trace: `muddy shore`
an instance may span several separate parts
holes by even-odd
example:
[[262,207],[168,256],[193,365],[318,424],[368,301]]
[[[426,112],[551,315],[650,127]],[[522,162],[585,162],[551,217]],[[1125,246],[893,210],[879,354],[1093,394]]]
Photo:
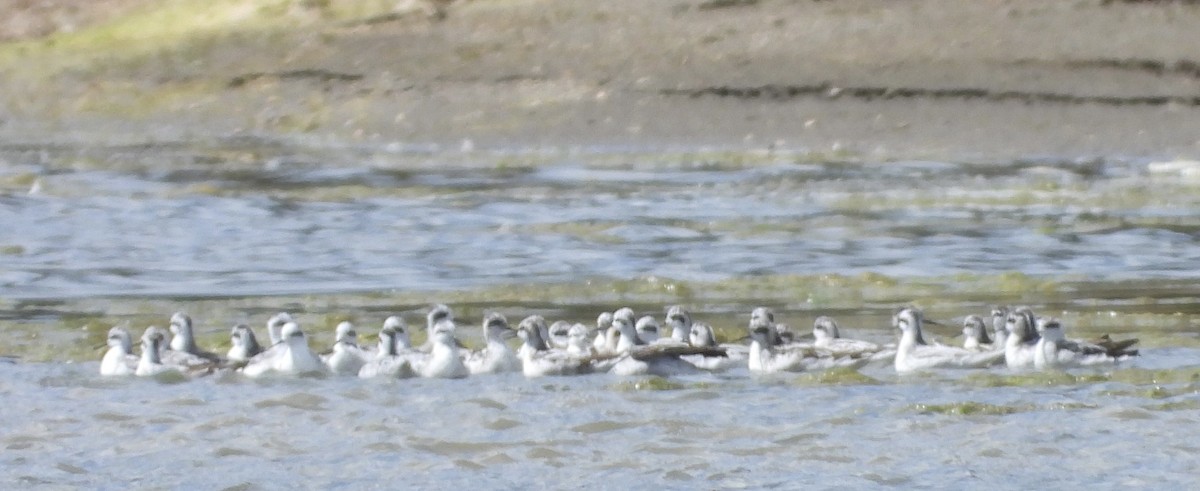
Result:
[[[781,149],[882,159],[926,158],[995,161],[1017,158],[1196,158],[1200,150],[1200,7],[1191,2],[1035,1],[874,1],[698,0],[651,2],[636,0],[481,0],[450,2],[250,2],[258,8],[229,14],[227,2],[150,2],[67,32],[6,42],[0,52],[0,136],[6,143],[67,142],[102,144],[264,136],[386,146],[398,142],[447,149],[559,149],[581,147],[632,149]],[[212,18],[197,25],[197,9]]]

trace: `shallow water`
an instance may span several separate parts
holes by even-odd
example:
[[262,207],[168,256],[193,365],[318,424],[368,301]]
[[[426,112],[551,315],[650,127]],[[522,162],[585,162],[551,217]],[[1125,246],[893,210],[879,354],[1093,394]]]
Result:
[[[1200,429],[1200,288],[1196,287],[1200,226],[1200,164],[1119,159],[1003,162],[885,162],[795,153],[657,152],[594,150],[494,153],[256,141],[111,146],[7,145],[0,153],[0,337],[0,378],[0,394],[23,410],[0,412],[1,480],[7,487],[90,488],[140,487],[238,489],[395,487],[394,475],[415,488],[514,487],[673,488],[869,487],[922,488],[1073,486],[1168,488],[1192,483],[1197,472],[1190,435]],[[162,325],[175,309],[194,315],[201,344],[223,352],[229,325],[243,321],[259,328],[271,311],[295,312],[317,346],[326,346],[336,321],[354,319],[367,342],[384,316],[397,313],[417,324],[429,302],[451,302],[462,322],[460,337],[475,345],[482,313],[498,309],[514,320],[532,313],[584,322],[623,304],[659,316],[665,304],[684,303],[728,339],[740,337],[750,308],[770,304],[793,330],[803,332],[816,314],[834,314],[851,336],[887,342],[892,308],[913,301],[947,326],[929,326],[932,335],[951,343],[962,315],[985,312],[992,303],[1023,303],[1062,319],[1073,337],[1115,334],[1142,338],[1142,356],[1115,369],[1059,374],[1012,373],[1004,369],[897,376],[887,368],[754,378],[744,370],[666,380],[606,376],[530,379],[514,376],[372,382],[341,378],[251,381],[230,373],[186,382],[104,379],[95,374],[105,331],[113,324]]]
[[[805,154],[732,158],[726,155],[578,154],[524,157],[470,153],[445,163],[413,162],[411,154],[345,155],[320,158],[284,153],[245,162],[152,147],[135,153],[118,149],[84,158],[75,153],[9,152],[8,191],[0,200],[0,218],[9,230],[2,243],[0,294],[11,299],[131,295],[202,297],[400,289],[457,289],[521,282],[560,282],[588,278],[627,278],[650,275],[685,281],[714,281],[746,275],[868,272],[900,277],[1011,272],[1045,276],[1081,276],[1090,280],[1137,278],[1191,278],[1200,252],[1193,244],[1200,231],[1200,181],[1176,170],[1153,172],[1146,161],[1105,161],[990,164],[910,162],[812,162]],[[26,194],[36,180],[38,193]]]
[[[788,376],[752,377],[743,372],[678,378],[675,390],[637,390],[637,382],[606,375],[533,379],[512,375],[457,380],[362,381],[350,378],[254,381],[228,376],[171,384],[142,379],[105,380],[95,375],[96,363],[0,365],[1,394],[9,401],[21,400],[22,411],[6,411],[0,419],[5,428],[2,481],[12,485],[103,488],[127,481],[137,486],[272,489],[291,481],[318,488],[405,487],[449,489],[486,482],[492,488],[577,486],[584,488],[700,487],[704,488],[843,487],[958,488],[994,483],[1013,489],[1037,486],[1175,487],[1195,481],[1197,448],[1188,436],[1200,430],[1200,397],[1194,369],[1190,381],[1149,382],[1150,372],[1126,366],[1127,379],[1084,371],[1079,382],[1063,383],[1062,377],[1015,376],[1004,370],[897,377],[885,367],[867,367],[861,377]],[[1196,358],[1196,349],[1152,354],[1157,360]]]

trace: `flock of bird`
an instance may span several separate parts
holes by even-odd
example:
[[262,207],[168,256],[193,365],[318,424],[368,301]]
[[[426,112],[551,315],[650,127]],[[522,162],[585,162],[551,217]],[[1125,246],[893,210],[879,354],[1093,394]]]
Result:
[[[927,322],[919,309],[903,306],[892,317],[892,326],[901,332],[898,343],[882,344],[844,338],[832,317],[820,316],[814,322],[811,340],[789,331],[768,308],[758,307],[750,314],[747,343],[718,343],[711,325],[694,321],[682,306],[670,306],[663,322],[672,329],[669,337],[659,336],[663,326],[652,316],[637,317],[630,307],[600,314],[594,327],[561,321],[550,324],[540,314],[524,318],[514,330],[501,313],[488,313],[481,322],[485,345],[480,350],[465,350],[456,338],[456,326],[451,308],[436,304],[426,315],[427,342],[413,347],[407,322],[395,315],[384,320],[377,347],[359,346],[354,326],[348,322],[338,323],[334,345],[322,355],[312,351],[298,323],[287,313],[276,314],[266,322],[271,345],[262,346],[249,326],[240,324],[231,328],[232,347],[224,357],[197,347],[191,317],[179,312],[170,318],[170,342],[164,329],[152,326],[142,333],[140,355],[134,355],[131,334],[123,327],[112,327],[107,336],[108,349],[101,362],[100,373],[106,376],[154,376],[170,371],[192,376],[233,369],[247,376],[325,374],[400,378],[417,377],[458,378],[487,373],[520,372],[529,377],[599,373],[666,376],[743,367],[753,372],[790,372],[845,367],[858,368],[870,363],[892,364],[897,372],[950,368],[983,368],[1001,364],[1013,369],[1057,369],[1112,364],[1136,355],[1136,339],[1115,341],[1106,336],[1094,341],[1067,340],[1057,319],[1037,316],[1028,307],[998,308],[992,311],[992,333],[981,316],[969,315],[963,321],[963,342],[960,347],[926,341],[921,328]],[[519,336],[521,345],[514,351],[508,341]]]

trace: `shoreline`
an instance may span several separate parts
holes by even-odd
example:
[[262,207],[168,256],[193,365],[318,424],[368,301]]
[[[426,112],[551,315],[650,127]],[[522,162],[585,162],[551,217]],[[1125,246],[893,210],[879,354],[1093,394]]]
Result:
[[360,1],[352,13],[292,9],[279,14],[260,11],[223,25],[196,30],[155,28],[141,44],[128,45],[148,19],[193,19],[191,8],[220,10],[181,0],[163,5],[186,12],[173,17],[145,8],[106,24],[5,48],[0,78],[8,89],[0,113],[0,136],[10,142],[81,140],[84,145],[116,142],[254,137],[321,140],[384,147],[390,144],[498,151],[535,148],[674,148],[852,154],[868,160],[1161,159],[1200,158],[1200,63],[1187,47],[1200,45],[1200,5],[1172,3],[989,1],[964,4],[938,0],[802,2],[767,0],[744,2],[683,1],[671,4],[626,0],[598,3],[582,0],[461,1],[436,5],[416,0],[378,12]]

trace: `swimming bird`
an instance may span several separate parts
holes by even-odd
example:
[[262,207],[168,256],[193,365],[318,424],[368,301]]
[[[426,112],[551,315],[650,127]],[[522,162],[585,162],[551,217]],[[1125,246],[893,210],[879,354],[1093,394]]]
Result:
[[132,353],[132,341],[129,333],[124,327],[116,326],[108,330],[107,343],[108,349],[102,359],[100,367],[100,374],[104,376],[121,376],[132,375],[136,372],[140,358]]
[[687,343],[694,347],[720,347],[725,350],[724,356],[684,355],[682,359],[703,370],[714,371],[721,371],[746,365],[749,352],[748,346],[728,343],[718,345],[714,331],[711,325],[701,322],[691,323]]
[[[768,327],[767,331],[763,333],[766,337],[766,343],[771,346],[777,346],[785,343],[780,331],[780,327],[776,324],[774,312],[770,308],[764,307],[758,307],[752,310],[750,323],[752,338],[754,329],[761,327]],[[786,327],[782,329],[786,330]]]
[[262,347],[260,346],[254,333],[248,325],[244,324],[236,324],[231,330],[231,347],[226,356],[230,361],[238,363],[243,363],[248,361],[262,351]]
[[267,324],[269,338],[272,346],[280,343],[283,339],[281,332],[283,326],[289,322],[293,322],[293,319],[288,312],[279,312],[268,319]]
[[665,320],[668,325],[672,328],[671,339],[681,343],[690,344],[689,339],[692,333],[692,320],[689,312],[683,307],[679,305],[674,305],[668,308]]
[[[898,327],[898,316],[903,312],[907,310],[915,311],[921,318],[921,323],[938,324],[924,318],[920,311],[914,307],[910,306],[904,306],[896,309],[893,315],[892,322],[893,327]],[[915,344],[921,346],[925,346],[930,344],[925,339],[923,333],[923,329],[918,329],[916,335]]]
[[762,373],[793,372],[803,371],[813,365],[820,355],[817,349],[811,346],[793,345],[786,349],[777,349],[775,342],[776,331],[773,316],[763,315],[770,311],[763,308],[756,308],[751,315],[751,320],[748,327],[751,340],[748,356],[748,367],[750,371]]
[[1028,307],[1019,307],[1009,312],[1006,321],[1007,336],[1004,349],[1006,366],[1011,369],[1034,368],[1035,364],[1036,346],[1039,338],[1036,332],[1036,317]]
[[432,349],[434,341],[432,338],[432,331],[434,327],[438,322],[447,321],[453,323],[453,312],[447,305],[441,304],[435,304],[426,315],[426,338],[423,344],[417,349],[422,352],[429,353]]
[[615,338],[613,338],[614,344],[610,350],[609,343],[610,337],[609,333],[612,329],[613,313],[609,312],[603,312],[598,315],[596,322],[596,334],[593,343],[593,347],[596,352],[608,352],[615,348]]
[[993,346],[1000,348],[1006,346],[1007,334],[1007,330],[1005,326],[1008,313],[1008,308],[1004,306],[996,306],[991,310],[992,326],[992,332]]
[[160,358],[160,353],[165,342],[165,335],[162,329],[153,326],[147,328],[142,337],[142,353],[134,373],[138,376],[154,376],[169,372],[173,372],[182,373],[179,367],[171,365],[163,364]]
[[189,316],[182,312],[176,312],[170,319],[169,329],[173,335],[169,347],[160,354],[164,364],[185,367],[195,367],[210,364],[217,364],[223,361],[217,354],[202,350],[198,347],[195,341],[192,320]]
[[988,335],[986,326],[983,318],[977,315],[967,315],[963,321],[963,328],[962,332],[964,337],[963,348],[974,351],[989,351],[1003,347],[1003,345],[994,344],[992,339]]
[[542,334],[548,330],[543,328],[546,324],[546,320],[541,315],[531,315],[520,321],[517,332],[523,344],[518,348],[517,353],[518,357],[524,358],[525,355],[531,352],[542,352],[550,350],[551,347]]
[[693,346],[717,346],[717,342],[714,330],[708,323],[693,323],[688,336],[688,343]]
[[245,375],[251,377],[257,377],[272,373],[291,375],[321,374],[326,372],[326,366],[320,359],[309,347],[305,336],[299,325],[292,320],[283,325],[280,331],[281,341],[279,350],[273,349],[261,353],[250,361],[242,370]]
[[[294,322],[292,316],[286,312],[280,312],[271,316],[267,321],[267,328],[268,334],[271,344],[260,349],[258,353],[252,356],[251,359],[257,358],[262,359],[274,358],[284,351],[286,347],[281,334],[282,327],[289,322]],[[247,364],[250,360],[245,361]]]
[[481,350],[469,353],[465,362],[471,374],[498,373],[521,371],[521,361],[505,342],[516,335],[507,322],[506,317],[499,313],[490,313],[484,317],[482,329],[486,345]]
[[517,334],[522,341],[522,345],[518,348],[517,354],[522,364],[522,372],[527,377],[557,376],[587,373],[591,372],[590,358],[572,355],[565,351],[551,349],[542,337],[545,320],[541,315],[531,315],[522,320],[518,325]]
[[695,373],[698,368],[681,358],[686,355],[723,356],[726,350],[718,347],[695,347],[668,341],[664,343],[650,344],[644,341],[634,325],[630,321],[632,314],[614,314],[614,325],[620,336],[615,354],[597,356],[592,363],[597,370],[606,370],[610,373],[623,376],[638,375],[647,375],[668,376]]
[[941,345],[920,345],[918,342],[922,328],[923,316],[920,310],[912,307],[905,307],[893,315],[894,326],[902,332],[894,363],[895,370],[901,373],[920,370],[943,368],[982,368],[998,363],[1004,359],[1004,352],[998,351],[980,353],[961,348]]
[[323,361],[332,373],[344,375],[357,375],[361,369],[371,357],[366,351],[357,345],[357,334],[352,323],[343,320],[335,327],[335,342],[330,353],[321,356]]
[[567,354],[575,357],[591,356],[595,354],[593,346],[589,343],[587,338],[591,335],[591,331],[586,325],[579,323],[573,324],[568,332],[568,345],[566,349]]
[[835,356],[852,356],[856,357],[869,356],[885,351],[884,347],[876,343],[859,340],[842,338],[838,324],[833,318],[826,316],[819,316],[814,321],[813,325],[814,347],[830,351]]
[[564,320],[559,320],[550,325],[547,331],[547,335],[546,340],[551,347],[559,349],[566,349],[568,344],[569,331],[571,327],[571,323]]
[[1091,343],[1069,340],[1065,338],[1060,322],[1056,319],[1047,317],[1039,317],[1036,322],[1036,328],[1040,336],[1036,348],[1034,359],[1034,367],[1040,370],[1050,368],[1069,368],[1113,364],[1136,354],[1136,350],[1131,353],[1123,350],[1113,350],[1107,347]]
[[420,354],[418,358],[414,357],[417,353],[412,350],[405,322],[399,316],[388,316],[379,334],[378,348],[374,358],[367,361],[359,371],[359,378],[387,377],[398,378],[408,378],[415,377],[414,360],[427,358],[427,354]]
[[[660,326],[656,319],[652,316],[647,315],[642,317],[637,320],[634,327],[638,337],[643,344],[654,344],[660,340]],[[668,338],[662,341],[672,342],[673,338]]]
[[454,379],[467,377],[470,373],[459,354],[459,349],[455,334],[456,329],[453,319],[447,316],[436,321],[429,332],[431,348],[429,358],[415,368],[422,377],[431,378],[445,378]]

